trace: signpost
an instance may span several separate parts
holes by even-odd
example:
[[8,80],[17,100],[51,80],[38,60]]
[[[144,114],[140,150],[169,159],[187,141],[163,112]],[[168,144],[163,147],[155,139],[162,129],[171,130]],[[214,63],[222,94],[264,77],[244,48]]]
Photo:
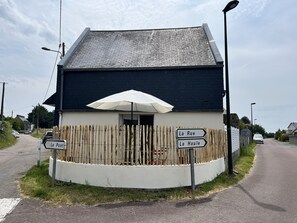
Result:
[[205,146],[206,146],[207,142],[203,137],[206,135],[206,131],[204,129],[200,128],[191,128],[187,129],[177,129],[176,131],[177,147],[180,149],[189,149],[190,168],[191,170],[191,182],[192,194],[192,198],[194,198],[195,184],[194,162],[193,148],[201,148]]
[[52,186],[56,185],[55,184],[56,165],[56,150],[65,150],[66,148],[66,140],[48,139],[45,144],[44,143],[46,149],[53,149],[53,162],[52,179]]

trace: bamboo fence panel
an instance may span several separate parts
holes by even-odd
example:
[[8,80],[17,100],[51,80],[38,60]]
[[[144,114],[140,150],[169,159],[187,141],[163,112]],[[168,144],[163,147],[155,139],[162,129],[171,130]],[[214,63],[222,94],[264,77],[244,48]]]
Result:
[[[110,165],[178,165],[189,164],[189,154],[188,149],[176,149],[176,127],[170,126],[139,126],[128,126],[120,125],[110,126],[91,125],[87,126],[64,126],[59,129],[54,127],[54,137],[66,140],[66,151],[58,151],[58,159],[72,162],[81,163],[101,164]],[[226,140],[226,132],[223,130],[206,129],[207,133],[205,137],[207,144],[204,148],[200,148],[194,149],[194,156],[195,163],[199,163],[208,162],[222,157],[226,157],[227,151]]]

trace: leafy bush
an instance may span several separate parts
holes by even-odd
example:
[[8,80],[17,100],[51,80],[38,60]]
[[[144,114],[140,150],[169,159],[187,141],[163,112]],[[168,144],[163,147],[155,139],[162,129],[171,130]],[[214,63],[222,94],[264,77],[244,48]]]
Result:
[[0,124],[0,149],[7,147],[14,144],[16,141],[16,140],[12,134],[12,125],[8,122],[5,121]]
[[285,133],[282,133],[279,139],[279,141],[280,141],[284,142],[289,141],[289,135]]

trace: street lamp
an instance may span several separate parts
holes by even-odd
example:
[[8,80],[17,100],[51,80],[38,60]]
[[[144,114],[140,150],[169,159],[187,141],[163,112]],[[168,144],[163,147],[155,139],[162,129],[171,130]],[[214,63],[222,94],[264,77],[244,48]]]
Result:
[[35,111],[34,113],[35,106],[32,105],[33,108],[32,113],[32,117],[33,127],[33,131],[35,127],[34,121],[34,117],[35,113],[34,115]]
[[252,138],[253,136],[253,105],[257,104],[254,102],[252,103],[251,104],[251,128]]
[[[59,50],[61,46],[62,50],[62,52],[61,52],[58,50],[52,50],[46,47],[41,47],[42,50],[55,52],[60,53],[60,58],[62,59],[65,55],[65,44],[63,41],[59,46]],[[61,72],[60,83],[61,83],[60,90],[60,104],[59,119],[61,119],[62,115],[61,117],[62,107],[63,91],[63,80],[64,80],[63,76],[63,72]],[[57,66],[59,67],[59,65]],[[57,69],[59,70],[59,68]],[[55,110],[56,111],[56,107]],[[56,112],[54,113],[56,114]]]
[[60,55],[61,60],[63,56],[64,58],[65,52],[65,43],[64,42],[58,47],[60,48],[62,44],[62,52],[61,52],[58,50],[53,50],[46,47],[41,47],[42,50],[54,52],[61,54]]
[[231,10],[235,8],[238,5],[239,1],[235,0],[231,1],[230,1],[223,10],[224,16],[224,28],[225,48],[225,70],[226,94],[226,100],[227,120],[227,134],[228,154],[228,172],[230,175],[233,174],[233,170],[232,153],[232,141],[231,134],[230,107],[230,103],[229,84],[228,63],[227,38],[227,28],[226,13]]
[[8,84],[5,82],[0,82],[1,83],[3,84],[2,93],[1,109],[1,122],[3,125],[3,120],[4,116],[3,112],[4,108],[4,98],[5,88],[5,84]]

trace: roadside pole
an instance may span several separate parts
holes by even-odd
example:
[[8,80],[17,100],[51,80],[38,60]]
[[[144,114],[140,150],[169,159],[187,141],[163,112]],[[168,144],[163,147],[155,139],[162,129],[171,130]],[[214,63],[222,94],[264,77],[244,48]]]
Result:
[[53,160],[52,177],[52,186],[55,186],[56,168],[56,154],[57,150],[66,150],[66,140],[60,140],[52,139],[48,139],[45,144],[45,148],[47,149],[51,149],[53,153]]
[[38,156],[37,163],[37,167],[40,167],[40,161],[41,157],[40,159],[41,155],[41,141],[39,141],[38,146]]
[[55,186],[55,182],[56,168],[56,149],[51,150],[53,151],[53,162],[52,177],[52,186],[54,187]]
[[192,195],[192,199],[196,198],[194,197],[195,185],[195,176],[194,165],[194,161],[193,148],[190,148],[189,151],[190,166],[191,172],[191,183]]

